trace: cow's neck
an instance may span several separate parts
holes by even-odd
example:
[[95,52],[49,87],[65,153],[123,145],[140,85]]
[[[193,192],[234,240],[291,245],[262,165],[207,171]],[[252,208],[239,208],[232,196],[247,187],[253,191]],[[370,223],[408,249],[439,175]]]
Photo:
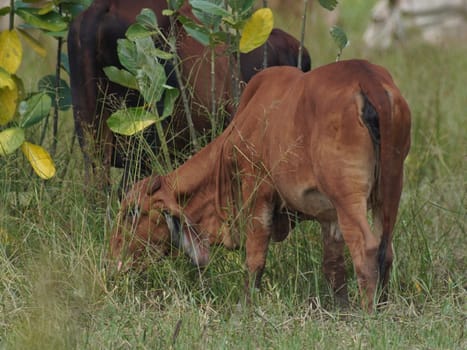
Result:
[[224,226],[227,215],[226,208],[222,208],[222,204],[219,204],[219,199],[228,198],[231,189],[229,184],[226,186],[219,186],[218,175],[220,165],[219,163],[222,159],[222,144],[223,140],[221,136],[208,145],[196,154],[185,163],[173,172],[167,175],[168,185],[172,187],[174,198],[181,207],[183,212],[187,215],[194,225],[197,225],[199,230],[208,235],[211,243],[222,243],[226,244],[223,232],[227,229]]

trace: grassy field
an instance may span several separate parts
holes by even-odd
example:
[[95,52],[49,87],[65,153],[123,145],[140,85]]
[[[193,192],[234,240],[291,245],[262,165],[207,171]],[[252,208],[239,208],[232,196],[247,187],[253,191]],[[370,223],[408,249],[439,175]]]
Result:
[[[116,199],[110,198],[108,208],[94,207],[85,199],[82,157],[76,145],[70,157],[72,129],[71,114],[62,116],[60,148],[55,158],[59,175],[47,183],[37,180],[21,157],[15,156],[0,160],[0,348],[15,349],[358,349],[467,349],[466,173],[467,167],[467,48],[454,44],[444,48],[433,48],[414,41],[385,52],[367,52],[360,40],[369,10],[365,1],[344,2],[341,12],[342,23],[351,41],[342,58],[363,57],[389,68],[411,107],[413,120],[412,147],[406,166],[405,184],[394,241],[396,257],[391,279],[390,303],[374,315],[367,315],[359,309],[356,283],[349,259],[350,290],[353,307],[344,311],[335,308],[321,271],[321,242],[318,227],[314,222],[301,224],[286,241],[271,247],[261,291],[251,308],[242,307],[244,267],[244,251],[229,252],[220,248],[214,250],[211,264],[202,274],[183,257],[174,257],[155,263],[143,274],[130,273],[112,276],[105,269],[109,235],[116,208]],[[314,67],[333,61],[337,52],[322,24],[316,23],[308,30],[306,43],[313,57]],[[299,27],[286,19],[279,19],[277,25],[298,34]]]

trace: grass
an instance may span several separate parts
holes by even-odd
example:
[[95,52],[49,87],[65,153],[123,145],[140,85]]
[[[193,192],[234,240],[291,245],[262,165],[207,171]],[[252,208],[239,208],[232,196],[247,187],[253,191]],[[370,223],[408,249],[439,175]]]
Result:
[[[108,208],[95,208],[84,198],[83,165],[79,149],[69,153],[71,117],[63,115],[61,149],[55,158],[60,175],[46,184],[32,175],[26,163],[18,155],[0,159],[0,348],[11,349],[127,349],[285,349],[456,349],[467,348],[466,324],[467,306],[466,250],[466,114],[467,48],[453,45],[446,49],[429,47],[416,42],[384,52],[366,52],[359,41],[364,25],[365,5],[360,1],[342,4],[342,25],[348,32],[352,45],[344,50],[342,58],[365,57],[388,68],[411,105],[413,119],[412,148],[406,167],[405,184],[394,241],[396,259],[391,278],[390,304],[374,315],[366,315],[357,307],[344,311],[335,309],[321,272],[321,244],[317,224],[308,223],[301,224],[286,241],[271,247],[261,293],[257,294],[253,307],[247,309],[240,301],[243,295],[243,252],[215,249],[210,267],[201,274],[183,257],[175,257],[156,262],[143,274],[131,273],[112,277],[105,263],[110,228],[115,214],[116,201],[111,199]],[[332,61],[337,53],[324,27],[319,25],[309,29],[307,44],[316,66]],[[351,300],[358,306],[358,293],[354,276],[350,281]],[[69,160],[70,164],[66,174],[62,169]]]

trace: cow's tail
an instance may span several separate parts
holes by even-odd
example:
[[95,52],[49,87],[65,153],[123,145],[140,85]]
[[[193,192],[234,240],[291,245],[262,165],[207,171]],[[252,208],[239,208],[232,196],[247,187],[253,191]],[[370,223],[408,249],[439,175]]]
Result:
[[[375,176],[376,180],[370,199],[374,210],[378,210],[382,226],[382,234],[377,256],[377,262],[381,284],[386,285],[389,265],[387,256],[388,246],[392,241],[392,233],[396,219],[402,186],[402,166],[408,147],[404,140],[409,140],[407,132],[410,132],[410,126],[403,123],[406,104],[403,100],[402,108],[396,107],[394,98],[402,99],[399,95],[395,96],[381,84],[372,84],[367,87],[361,85],[361,90],[364,100],[364,105],[362,113],[362,117],[369,131],[375,148],[376,162]],[[399,130],[405,126],[407,130]]]

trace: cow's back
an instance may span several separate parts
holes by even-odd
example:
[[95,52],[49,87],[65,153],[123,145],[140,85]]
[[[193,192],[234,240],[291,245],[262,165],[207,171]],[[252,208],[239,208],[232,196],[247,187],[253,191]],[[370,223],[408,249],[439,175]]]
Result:
[[[342,176],[342,163],[346,165],[349,174],[361,179],[361,183],[365,183],[365,191],[372,186],[375,162],[374,146],[367,127],[362,119],[362,112],[365,94],[378,110],[390,111],[390,99],[406,104],[388,72],[383,68],[362,60],[348,60],[327,65],[306,73],[290,67],[272,67],[258,74],[250,81],[241,98],[239,109],[235,118],[229,143],[240,149],[245,166],[249,163],[257,163],[254,171],[262,167],[264,171],[263,175],[271,177],[281,196],[293,203],[300,195],[292,190],[295,185],[301,192],[305,188],[323,191],[321,179]],[[294,209],[306,211],[299,206],[298,200]],[[348,192],[355,191],[351,183]]]

